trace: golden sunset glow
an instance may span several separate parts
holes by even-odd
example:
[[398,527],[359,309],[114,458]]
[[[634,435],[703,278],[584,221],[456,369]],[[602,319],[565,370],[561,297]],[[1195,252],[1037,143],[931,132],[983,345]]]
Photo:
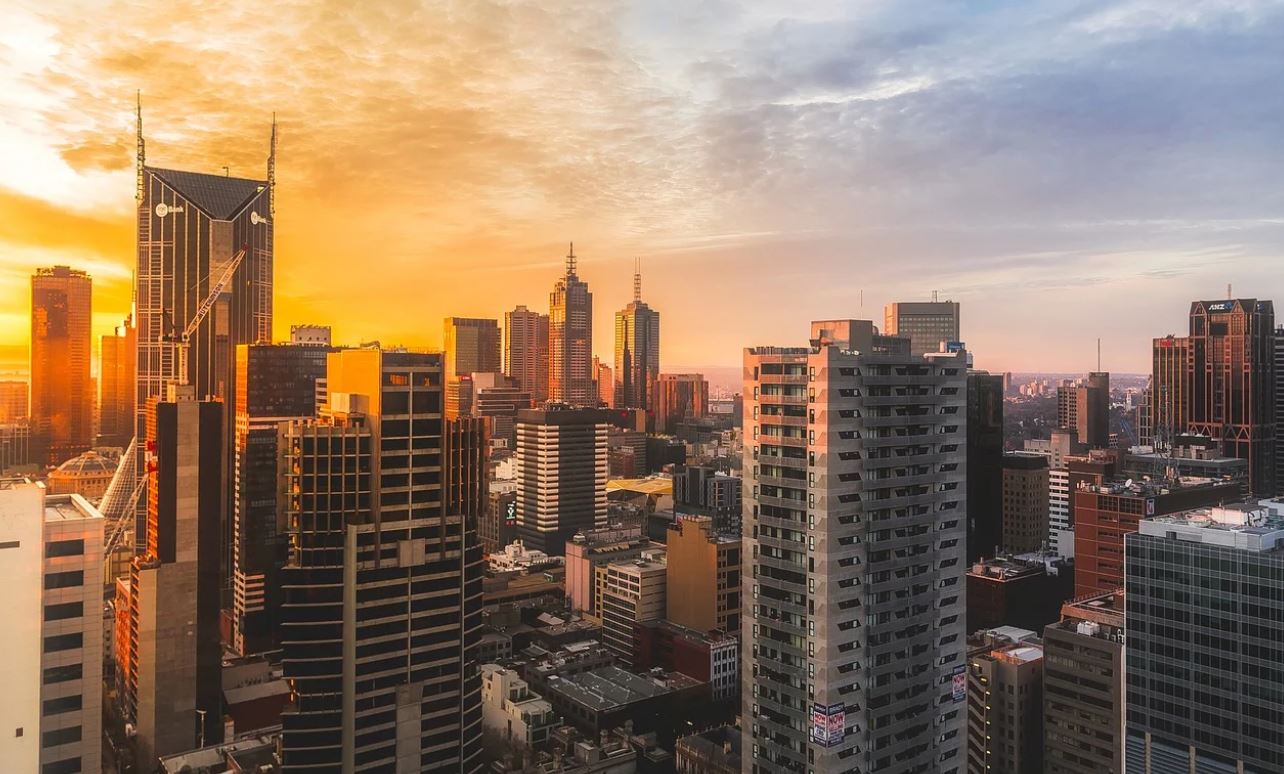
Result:
[[[1065,22],[1048,51],[1031,51],[1006,33],[1013,20],[1050,25],[1048,17],[1007,10],[1000,21],[951,9],[928,46],[909,45],[916,22],[890,4],[534,2],[209,3],[178,0],[161,5],[118,2],[26,3],[6,11],[0,50],[0,345],[12,363],[25,359],[30,275],[36,267],[64,263],[93,274],[96,334],[109,331],[129,309],[133,252],[134,98],[141,91],[149,164],[261,178],[273,112],[280,125],[275,289],[277,334],[298,322],[330,322],[338,340],[437,346],[445,315],[499,317],[518,303],[542,310],[571,239],[594,294],[598,353],[609,358],[611,315],[629,301],[633,260],[642,257],[649,302],[665,315],[664,366],[737,364],[742,346],[773,340],[812,317],[877,316],[884,302],[941,294],[964,302],[964,335],[982,367],[1088,367],[1096,338],[1129,329],[1104,354],[1107,368],[1143,370],[1146,338],[1181,324],[1173,303],[1234,283],[1277,285],[1278,223],[1254,188],[1260,174],[1233,162],[1215,129],[1201,139],[1148,140],[1165,129],[1110,119],[1111,84],[1147,92],[1145,69],[1102,75],[1098,63],[1116,39],[1168,42],[1181,31],[1266,22],[1251,10],[1088,12]],[[1011,116],[1004,95],[1015,78],[1028,78],[1035,94],[1079,77],[1094,85],[1042,106],[1038,97]],[[1264,203],[1229,215],[1202,195],[1174,195],[1212,187]],[[1166,163],[1164,148],[1199,141],[1182,167]],[[1119,310],[1085,322],[1087,307]]]

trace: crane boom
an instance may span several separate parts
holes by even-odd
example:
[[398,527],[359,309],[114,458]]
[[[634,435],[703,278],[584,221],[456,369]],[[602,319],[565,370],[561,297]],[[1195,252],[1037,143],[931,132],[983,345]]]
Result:
[[243,247],[231,259],[224,271],[215,284],[211,286],[210,291],[179,337],[181,342],[185,343],[196,331],[216,302],[219,295],[224,291],[242,262],[249,247]]

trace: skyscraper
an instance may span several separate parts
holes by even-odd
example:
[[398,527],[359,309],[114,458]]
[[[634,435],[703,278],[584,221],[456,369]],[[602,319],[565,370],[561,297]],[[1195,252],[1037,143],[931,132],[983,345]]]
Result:
[[135,397],[134,380],[136,369],[136,337],[132,318],[128,318],[113,333],[101,337],[99,378],[100,394],[100,414],[99,445],[126,448],[134,435],[134,403]]
[[497,373],[501,371],[501,361],[500,330],[498,321],[491,319],[449,317],[444,320],[443,345],[445,360],[445,375],[448,380],[477,373]]
[[282,572],[282,666],[294,699],[283,715],[283,771],[368,770],[479,772],[482,768],[480,682],[476,651],[480,631],[482,559],[476,528],[486,473],[484,420],[442,420],[442,356],[365,348],[329,353],[327,365],[327,416],[283,423],[279,429],[281,511],[289,534],[289,559]]
[[127,678],[127,709],[137,731],[138,764],[151,769],[158,758],[222,740],[222,713],[220,611],[221,530],[219,520],[224,483],[223,404],[216,400],[197,401],[191,385],[170,385],[168,399],[151,398],[148,408],[147,443],[151,481],[148,491],[146,551],[133,560],[130,579],[130,609],[131,673]]
[[1284,493],[1284,326],[1276,327],[1274,342],[1274,387],[1275,435],[1276,495]]
[[28,385],[26,381],[10,380],[0,381],[0,424],[6,424],[25,421],[29,418],[28,403]]
[[577,264],[572,244],[566,260],[566,274],[557,281],[550,295],[550,310],[548,318],[549,363],[548,396],[550,400],[575,406],[595,406],[596,396],[593,390],[592,360],[593,326],[592,295],[587,286],[576,274]]
[[1284,741],[1279,720],[1284,717],[1284,674],[1279,667],[1284,636],[1284,524],[1277,501],[1223,508],[1209,508],[1141,521],[1138,532],[1126,536],[1126,740],[1124,754],[1127,774],[1166,774],[1170,772],[1249,772],[1256,774],[1284,771]]
[[279,647],[280,568],[285,564],[288,546],[285,533],[278,529],[277,501],[277,425],[283,421],[314,418],[317,412],[316,391],[318,381],[325,379],[329,346],[305,344],[241,344],[236,349],[236,391],[232,512],[235,529],[232,568],[232,645],[239,653],[259,653]]
[[607,412],[596,409],[573,409],[558,405],[518,412],[517,422],[516,476],[517,482],[517,528],[526,546],[557,556],[565,555],[565,543],[578,532],[606,527],[607,520]]
[[1188,338],[1165,337],[1154,341],[1154,371],[1152,375],[1152,414],[1157,438],[1189,432],[1214,438],[1222,444],[1224,454],[1248,460],[1250,490],[1261,497],[1275,495],[1276,438],[1275,390],[1275,327],[1272,301],[1252,299],[1230,299],[1217,301],[1194,301],[1191,306]]
[[655,432],[663,434],[675,432],[679,423],[686,420],[704,418],[708,413],[708,383],[701,374],[687,373],[689,374],[660,374],[654,392],[653,407]]
[[1061,384],[1057,390],[1058,412],[1058,426],[1063,429],[1076,431],[1079,440],[1093,449],[1106,448],[1109,444],[1109,417],[1110,397],[1109,374],[1105,372],[1090,372],[1085,379]]
[[911,354],[918,355],[938,351],[942,342],[960,341],[960,303],[948,301],[933,302],[903,302],[887,304],[884,311],[884,334],[902,336],[911,339]]
[[549,351],[549,317],[530,310],[523,306],[518,306],[513,311],[505,313],[504,330],[504,374],[516,382],[521,389],[530,393],[536,403],[541,404],[548,399],[548,387],[550,374]]
[[982,557],[993,557],[1002,542],[1003,432],[1003,377],[983,371],[969,371],[967,379],[967,404],[968,408],[967,441],[968,476],[967,489],[967,560],[970,564]]
[[1002,454],[1002,548],[1019,553],[1040,551],[1047,540],[1049,532],[1049,477],[1048,458],[1042,455],[1026,452],[1014,452]]
[[[264,179],[163,169],[146,165],[140,113],[138,132],[136,307],[137,362],[134,436],[140,440],[135,459],[135,481],[146,470],[143,448],[149,399],[165,396],[167,385],[178,381],[194,386],[195,395],[221,397],[229,410],[225,412],[225,438],[234,438],[235,374],[235,345],[272,341],[274,246],[274,197],[276,133],[273,127]],[[247,251],[225,287],[185,345],[175,340],[193,320],[241,249]],[[228,492],[223,497],[223,572],[230,576],[232,533]],[[231,443],[225,445],[225,469],[231,470]],[[178,374],[184,362],[187,373]]]
[[614,372],[610,365],[601,362],[600,357],[594,356],[593,361],[593,375],[597,405],[610,407],[615,405],[616,386]]
[[660,339],[660,314],[652,309],[641,299],[641,276],[639,268],[634,275],[633,300],[615,315],[615,375],[614,405],[619,408],[652,409],[652,393],[659,374]]
[[745,507],[743,596],[753,607],[744,617],[742,673],[750,678],[742,702],[747,754],[742,769],[749,773],[867,771],[962,772],[966,767],[964,693],[953,690],[964,671],[964,544],[966,536],[966,351],[915,357],[906,338],[878,336],[871,321],[814,321],[810,348],[748,348],[744,358]]
[[65,266],[57,266],[47,269],[39,269],[32,278],[31,315],[31,414],[33,457],[43,464],[56,465],[92,447],[94,395],[90,380],[92,283],[88,274]]

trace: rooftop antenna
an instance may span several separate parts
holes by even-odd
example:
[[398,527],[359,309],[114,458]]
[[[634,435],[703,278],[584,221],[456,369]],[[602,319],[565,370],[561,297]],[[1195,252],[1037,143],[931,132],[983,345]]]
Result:
[[569,243],[569,251],[566,257],[567,273],[568,276],[574,276],[576,273],[576,259],[573,248],[573,241]]
[[269,191],[270,205],[270,213],[271,217],[275,218],[275,169],[277,138],[277,128],[275,112],[273,112],[272,117],[270,144],[270,151],[267,163],[267,182]]
[[641,301],[641,279],[640,258],[635,258],[635,267],[633,287],[633,295],[634,301],[640,303]]
[[143,126],[141,110],[141,90],[137,90],[136,95],[136,144],[137,166],[136,193],[136,200],[141,203],[145,193],[144,175],[145,157],[145,142],[143,134]]
[[1101,340],[1099,336],[1097,339],[1097,372],[1101,372]]
[[935,303],[939,301],[939,290],[932,290],[932,302]]
[[1227,283],[1227,299],[1229,300],[1233,298],[1232,291],[1232,287],[1231,283]]
[[225,173],[225,177],[230,177],[230,167],[225,165],[221,168],[223,168]]

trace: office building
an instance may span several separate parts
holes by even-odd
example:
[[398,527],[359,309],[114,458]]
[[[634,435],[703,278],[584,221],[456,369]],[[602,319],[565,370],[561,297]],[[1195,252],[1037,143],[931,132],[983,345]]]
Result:
[[1276,494],[1284,494],[1284,325],[1275,329],[1273,357],[1274,373],[1274,407],[1276,426],[1275,432],[1276,444],[1275,462],[1276,466]]
[[[197,397],[220,397],[225,404],[223,437],[235,437],[235,346],[273,340],[275,129],[273,125],[264,178],[259,179],[158,168],[146,163],[140,114],[138,130],[137,230],[135,276],[136,361],[133,438],[138,439],[132,474],[126,484],[146,476],[146,426],[151,398],[166,398],[169,383],[191,384]],[[220,507],[222,552],[220,573],[230,579],[234,541],[229,480]],[[185,344],[177,341],[224,277],[229,280]],[[136,510],[136,545],[144,544],[142,505]],[[233,443],[225,443],[223,470],[232,471]],[[114,519],[116,505],[104,503],[104,514]],[[244,257],[231,273],[232,261],[244,249]],[[123,485],[123,497],[133,488]]]
[[948,301],[933,302],[903,302],[887,304],[884,310],[884,335],[910,338],[911,344],[911,354],[918,355],[939,351],[942,343],[961,341],[960,330],[960,303]]
[[1002,543],[1003,485],[1003,377],[983,371],[969,371],[967,378],[967,458],[968,462],[967,501],[967,559],[970,564],[980,558],[994,556]]
[[101,336],[100,347],[99,388],[100,392],[98,445],[125,449],[134,436],[134,406],[135,394],[134,381],[136,370],[136,334],[132,318],[127,318],[113,333]]
[[444,320],[443,345],[447,380],[477,373],[500,373],[501,367],[500,327],[497,320],[472,318],[449,317]]
[[1090,372],[1085,379],[1063,382],[1057,389],[1058,425],[1061,429],[1075,432],[1078,439],[1092,450],[1109,447],[1109,419],[1110,399],[1109,374],[1105,372]]
[[1035,632],[1012,627],[1004,627],[979,633],[968,640],[967,687],[968,721],[968,772],[1042,772],[1043,728],[1042,678],[1045,660],[1043,650]]
[[614,407],[651,410],[654,387],[659,375],[660,339],[660,315],[641,299],[641,275],[638,269],[634,275],[633,300],[615,315]]
[[32,277],[30,353],[31,396],[30,415],[35,459],[45,465],[56,465],[92,447],[94,442],[93,419],[95,396],[90,377],[91,364],[92,282],[87,273],[64,266],[38,270]]
[[234,527],[232,586],[231,646],[240,654],[260,653],[279,648],[280,569],[287,559],[286,533],[278,527],[277,507],[277,427],[279,422],[316,417],[316,385],[325,378],[329,346],[316,344],[241,344],[236,349],[236,390],[232,511]]
[[955,670],[964,668],[964,544],[966,537],[966,351],[914,357],[905,338],[878,336],[869,320],[814,321],[808,348],[748,348],[744,358],[745,503],[743,597],[754,605],[744,617],[742,674],[753,677],[743,698],[747,772],[894,771],[962,772],[966,768],[963,698],[952,691]]
[[290,421],[279,426],[282,516],[288,532],[289,556],[282,572],[282,665],[293,699],[282,716],[282,771],[381,769],[465,772],[481,771],[481,686],[476,650],[480,635],[483,565],[475,528],[484,500],[486,438],[482,419],[442,420],[442,356],[365,348],[327,354],[327,414],[318,419]]
[[0,425],[25,422],[29,419],[28,408],[28,382],[16,380],[5,380],[0,382]]
[[639,623],[635,628],[633,668],[640,671],[648,671],[658,667],[666,671],[683,673],[709,685],[711,698],[715,701],[725,701],[739,698],[739,634],[716,630],[701,631],[687,628],[662,618]]
[[982,560],[971,565],[966,577],[967,629],[974,632],[1004,626],[1011,626],[1038,631],[1059,618],[1063,602],[1074,595],[1074,568],[1072,563],[1040,554],[1027,554],[1018,556],[1002,556]]
[[465,376],[447,378],[443,390],[443,414],[446,419],[456,420],[463,416],[468,416],[472,414],[473,394],[473,382],[471,374]]
[[1128,774],[1192,771],[1264,773],[1284,771],[1284,736],[1279,719],[1284,718],[1284,675],[1280,668],[1284,636],[1284,525],[1278,501],[1229,507],[1212,507],[1143,520],[1138,531],[1126,537],[1126,657],[1127,690],[1125,761]]
[[1074,500],[1072,493],[1082,485],[1098,485],[1116,477],[1118,465],[1113,451],[1093,450],[1082,456],[1066,456],[1062,458],[1062,467],[1049,469],[1048,516],[1048,544],[1049,550],[1064,558],[1074,557]]
[[639,529],[622,529],[585,530],[576,534],[565,546],[565,592],[572,611],[591,617],[600,617],[596,588],[597,569],[612,563],[641,557],[644,552],[653,548],[652,541],[642,535]]
[[633,664],[635,645],[634,630],[639,623],[665,618],[666,608],[667,569],[664,563],[642,559],[611,562],[598,571],[604,575],[601,600],[602,644],[624,660]]
[[504,313],[504,374],[517,383],[519,388],[530,393],[536,403],[541,404],[548,399],[548,382],[550,374],[549,353],[549,317],[518,305],[513,311]]
[[1249,460],[1249,490],[1262,498],[1275,496],[1274,343],[1274,318],[1272,301],[1239,299],[1231,301],[1192,302],[1190,325],[1192,372],[1190,432],[1222,440],[1224,454]]
[[743,507],[742,490],[742,479],[722,472],[708,466],[684,465],[675,470],[672,478],[674,509],[677,513],[707,516],[711,518],[715,532],[739,536],[741,532],[741,515]]
[[598,406],[611,407],[615,405],[615,379],[613,369],[608,365],[601,362],[600,358],[593,356],[593,369],[594,389]]
[[1161,450],[1166,449],[1176,436],[1186,432],[1191,418],[1191,391],[1193,387],[1192,370],[1193,366],[1191,338],[1168,336],[1152,340],[1152,372],[1150,392],[1151,445]]
[[101,745],[103,632],[101,579],[104,530],[102,515],[79,495],[49,495],[41,485],[20,478],[0,479],[0,571],[5,579],[6,651],[0,674],[6,689],[6,701],[0,711],[0,757],[7,770],[41,772],[98,772],[101,767]]
[[30,425],[24,421],[19,423],[5,424],[0,424],[0,475],[14,469],[27,466],[32,463],[32,456],[30,446]]
[[484,728],[518,749],[529,749],[537,745],[542,746],[548,741],[550,733],[559,721],[550,703],[531,691],[527,683],[514,671],[495,664],[484,664],[480,667],[482,715]]
[[1183,478],[1201,478],[1238,481],[1243,485],[1244,492],[1248,492],[1248,460],[1223,454],[1221,441],[1201,436],[1178,435],[1165,451],[1155,451],[1145,448],[1132,450],[1125,454],[1120,467],[1122,476],[1133,478],[1161,478],[1167,476]]
[[674,434],[680,423],[703,418],[708,415],[709,388],[708,383],[701,374],[690,373],[686,374],[660,374],[655,388],[653,409],[655,432],[662,434]]
[[501,441],[504,447],[514,449],[516,444],[516,420],[518,412],[531,408],[532,398],[529,392],[513,384],[509,379],[498,373],[475,373],[470,376],[472,393],[470,412],[472,416],[487,418],[491,425],[491,436],[494,441]]
[[596,409],[575,409],[560,405],[551,405],[543,409],[531,409],[518,412],[516,436],[517,524],[519,533],[527,546],[558,557],[565,553],[565,544],[578,532],[606,527],[607,517],[607,412]]
[[129,619],[131,650],[126,700],[127,715],[135,725],[138,766],[151,769],[156,759],[222,741],[220,601],[220,509],[223,486],[223,403],[215,400],[197,401],[192,385],[170,385],[167,400],[150,399],[146,441],[151,482],[147,492],[146,549],[132,561],[130,580]]
[[741,621],[741,540],[739,535],[720,534],[715,530],[713,520],[706,516],[687,516],[676,519],[669,527],[666,540],[668,597],[665,618],[677,625],[703,632],[715,630],[739,633]]
[[577,261],[572,244],[566,259],[566,274],[558,280],[550,294],[550,309],[548,317],[548,345],[549,357],[548,400],[580,407],[595,405],[597,395],[593,391],[592,357],[593,327],[592,294],[577,274]]
[[1075,503],[1075,551],[1076,597],[1115,590],[1124,585],[1124,536],[1136,532],[1142,519],[1238,500],[1243,495],[1239,483],[1196,479],[1161,481],[1110,481],[1078,487],[1073,492]]
[[676,771],[680,774],[740,774],[742,765],[741,734],[739,727],[721,726],[715,728],[681,737],[677,742],[675,750]]
[[1270,301],[1249,299],[1192,302],[1187,338],[1164,337],[1153,341],[1152,412],[1158,446],[1185,432],[1201,435],[1220,441],[1224,454],[1248,460],[1250,491],[1262,497],[1275,495],[1275,331],[1273,305]]
[[1002,462],[1002,548],[1013,553],[1025,553],[1043,550],[1048,534],[1048,520],[1049,472],[1046,458],[1041,455],[1022,452],[1003,453]]
[[1063,604],[1060,621],[1043,628],[1044,668],[1044,771],[1048,774],[1094,774],[1123,772],[1124,666],[1124,596],[1121,590],[1080,599]]
[[627,430],[612,426],[608,430],[607,436],[608,458],[608,475],[610,479],[628,479],[645,477],[648,471],[648,438],[645,432],[637,430]]

